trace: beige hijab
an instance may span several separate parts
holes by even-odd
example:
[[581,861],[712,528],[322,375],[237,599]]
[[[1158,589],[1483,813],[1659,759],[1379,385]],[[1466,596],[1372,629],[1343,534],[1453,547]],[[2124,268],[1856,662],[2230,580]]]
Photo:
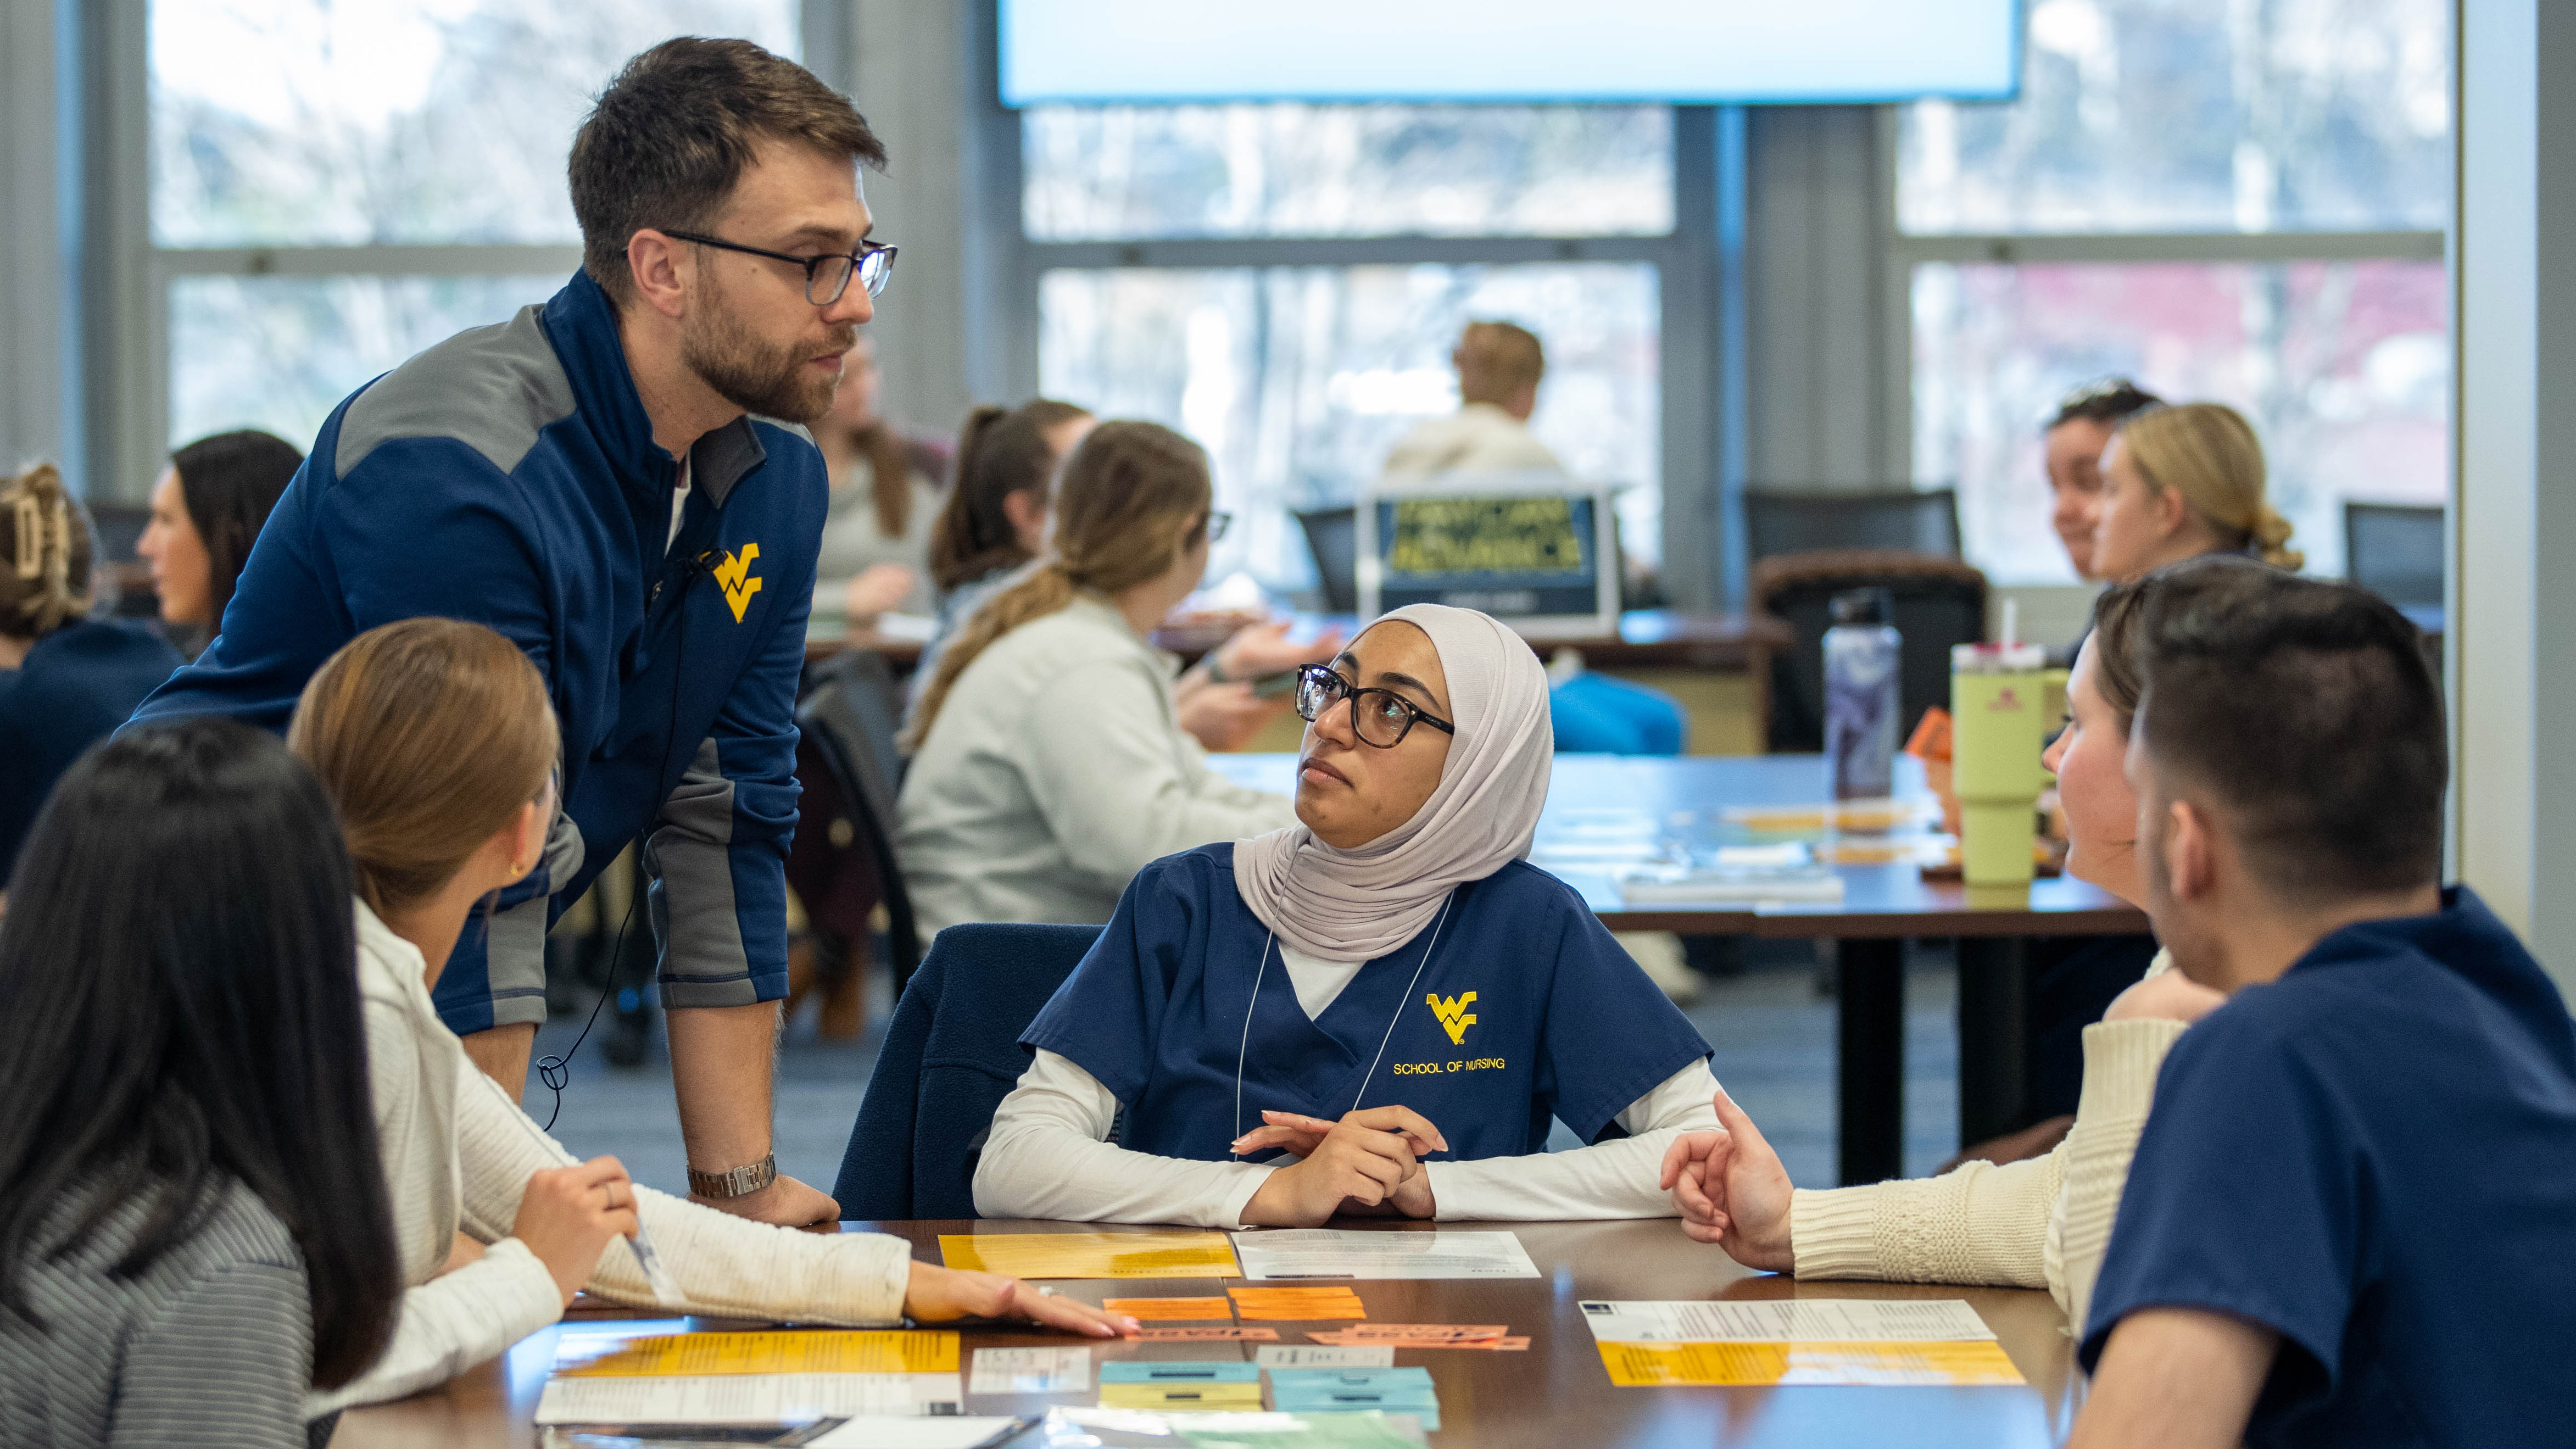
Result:
[[1397,949],[1427,926],[1455,886],[1484,878],[1528,853],[1548,788],[1553,745],[1546,672],[1527,643],[1482,612],[1419,603],[1395,610],[1378,620],[1410,622],[1431,638],[1446,677],[1457,730],[1436,789],[1410,820],[1365,845],[1348,851],[1324,843],[1302,824],[1236,843],[1235,882],[1247,906],[1287,947],[1336,962],[1374,959]]

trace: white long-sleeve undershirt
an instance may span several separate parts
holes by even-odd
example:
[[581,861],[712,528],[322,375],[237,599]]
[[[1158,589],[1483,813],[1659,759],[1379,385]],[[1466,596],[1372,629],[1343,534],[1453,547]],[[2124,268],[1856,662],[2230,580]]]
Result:
[[[1061,1054],[1039,1049],[1032,1065],[998,1109],[973,1182],[978,1213],[990,1217],[1165,1223],[1232,1229],[1244,1226],[1243,1211],[1270,1173],[1295,1159],[1266,1164],[1172,1158],[1126,1150],[1107,1141],[1121,1103],[1084,1068]],[[1674,1135],[1718,1126],[1712,1102],[1717,1085],[1704,1058],[1693,1061],[1616,1115],[1630,1137],[1563,1152],[1426,1164],[1439,1221],[1544,1221],[1672,1216],[1671,1200],[1658,1185],[1661,1157]],[[1310,1019],[1323,1013],[1366,963],[1326,961],[1281,947],[1279,953],[1299,1003]]]

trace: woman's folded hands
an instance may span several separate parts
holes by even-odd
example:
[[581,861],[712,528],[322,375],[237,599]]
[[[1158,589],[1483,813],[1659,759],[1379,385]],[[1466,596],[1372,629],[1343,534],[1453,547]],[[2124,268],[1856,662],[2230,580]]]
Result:
[[1264,1111],[1264,1123],[1232,1144],[1237,1156],[1283,1147],[1301,1160],[1272,1172],[1244,1209],[1243,1221],[1262,1226],[1316,1226],[1339,1212],[1431,1218],[1437,1207],[1420,1156],[1447,1150],[1445,1138],[1433,1124],[1408,1108],[1389,1106],[1351,1112],[1336,1122],[1290,1113]]

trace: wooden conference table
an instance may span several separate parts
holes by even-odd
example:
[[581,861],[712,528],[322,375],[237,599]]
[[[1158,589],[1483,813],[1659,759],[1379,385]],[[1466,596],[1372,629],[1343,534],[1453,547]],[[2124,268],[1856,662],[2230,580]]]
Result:
[[[1977,1143],[2020,1125],[2028,1102],[2031,980],[2028,943],[2032,937],[2136,933],[2149,929],[2143,912],[2089,884],[2068,878],[2038,880],[2025,887],[1973,891],[1955,882],[1925,882],[1913,864],[1837,866],[1845,888],[1841,901],[1632,906],[1620,896],[1616,865],[1601,858],[1648,832],[1703,836],[1727,806],[1800,806],[1825,798],[1822,756],[1660,757],[1558,755],[1531,860],[1572,885],[1611,929],[1833,941],[1837,952],[1839,1167],[1846,1184],[1901,1176],[1904,1081],[1904,940],[1915,937],[1957,938],[1960,1141]],[[1210,765],[1238,783],[1285,793],[1293,790],[1293,755],[1218,755]],[[1899,758],[1899,790],[1914,796],[1924,791],[1918,764]]]
[[[1671,1219],[1574,1224],[1443,1224],[1445,1228],[1506,1227],[1516,1232],[1541,1274],[1536,1279],[1356,1283],[1371,1322],[1501,1324],[1532,1339],[1527,1352],[1398,1350],[1397,1363],[1429,1368],[1439,1395],[1442,1426],[1430,1443],[1488,1449],[1657,1449],[1720,1444],[1750,1449],[1891,1444],[2009,1449],[2062,1444],[2081,1395],[2062,1315],[2043,1291],[1797,1281],[1747,1272],[1718,1250],[1690,1242]],[[1581,1299],[1772,1299],[1789,1298],[1965,1299],[1995,1332],[2026,1387],[1915,1387],[1623,1388],[1611,1384],[1576,1304]],[[346,1414],[332,1449],[527,1449],[538,1441],[531,1417],[563,1328],[538,1332],[503,1356],[420,1396]],[[909,1237],[917,1260],[937,1263],[939,1234],[1116,1228],[999,1220],[847,1224]],[[1222,1279],[1068,1281],[1064,1291],[1082,1298],[1222,1295]],[[1250,1344],[1126,1342],[1095,1347],[1095,1360],[1250,1359]],[[1027,1414],[1096,1402],[1096,1391],[1054,1396],[969,1395],[968,1414]],[[959,1368],[969,1371],[975,1347],[1069,1345],[1082,1339],[998,1327],[964,1330]],[[636,1332],[759,1327],[715,1320],[653,1319],[612,1309],[606,1316],[637,1318]],[[1428,1226],[1350,1219],[1333,1226],[1419,1232]],[[1336,1325],[1277,1324],[1281,1343],[1303,1342],[1305,1328]]]

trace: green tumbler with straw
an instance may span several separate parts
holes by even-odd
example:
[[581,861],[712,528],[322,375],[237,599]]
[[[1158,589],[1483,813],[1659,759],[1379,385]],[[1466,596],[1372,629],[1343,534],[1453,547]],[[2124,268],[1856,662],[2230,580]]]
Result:
[[2033,879],[2036,805],[2045,780],[2040,758],[2044,734],[2045,650],[2037,644],[1959,644],[1952,651],[1953,783],[1962,810],[1962,875],[1969,886],[2025,885]]

